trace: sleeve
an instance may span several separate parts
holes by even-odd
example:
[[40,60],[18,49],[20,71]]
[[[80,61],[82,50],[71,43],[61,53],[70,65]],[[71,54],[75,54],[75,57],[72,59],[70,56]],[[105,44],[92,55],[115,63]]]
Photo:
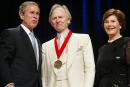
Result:
[[98,57],[96,63],[96,70],[94,82],[94,87],[99,87],[100,80],[102,77],[101,78],[101,74],[100,71],[101,73],[100,69],[97,68],[101,68],[97,66],[97,62],[99,61],[100,52],[102,52],[102,48],[99,48],[98,53]]
[[128,87],[130,87],[130,39],[127,43],[126,48],[126,57],[128,70],[127,75],[128,73]]
[[2,85],[4,85],[1,87],[3,87],[9,83],[13,83],[13,81],[11,73],[11,63],[13,62],[13,58],[15,51],[14,39],[13,38],[11,34],[8,30],[4,30],[1,34],[0,45],[0,77],[2,81]]
[[84,39],[88,41],[84,41],[85,43],[84,42],[85,45],[83,51],[84,56],[85,68],[85,87],[93,87],[95,75],[95,66],[94,57],[92,45],[91,40],[89,36],[88,34],[87,38]]
[[46,52],[45,47],[46,47],[44,43],[42,46],[42,59],[43,57],[42,62],[42,83],[43,87],[48,87],[48,73],[47,62],[47,58],[46,60],[47,56],[46,58]]
[[99,87],[100,77],[101,79],[100,73],[99,73],[96,71],[94,83],[94,86],[92,87]]

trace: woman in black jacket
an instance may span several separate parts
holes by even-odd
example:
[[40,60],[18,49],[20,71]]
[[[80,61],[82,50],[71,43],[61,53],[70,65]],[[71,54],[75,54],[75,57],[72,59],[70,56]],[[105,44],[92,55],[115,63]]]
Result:
[[130,61],[129,55],[130,53],[130,39],[122,36],[121,33],[121,32],[125,27],[125,17],[124,13],[120,10],[114,9],[110,9],[106,11],[103,17],[102,24],[106,33],[108,36],[108,42],[102,46],[101,47],[99,50],[98,59],[96,65],[96,71],[95,82],[94,87],[130,87],[129,85],[130,81],[129,80],[130,74],[129,70],[130,64],[129,65]]

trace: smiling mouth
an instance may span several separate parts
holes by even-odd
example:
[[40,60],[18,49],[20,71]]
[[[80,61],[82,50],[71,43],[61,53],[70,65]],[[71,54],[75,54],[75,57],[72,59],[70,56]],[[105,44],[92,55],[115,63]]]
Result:
[[62,25],[60,24],[56,24],[56,27],[60,27]]
[[108,30],[112,30],[116,28],[114,28],[105,28]]

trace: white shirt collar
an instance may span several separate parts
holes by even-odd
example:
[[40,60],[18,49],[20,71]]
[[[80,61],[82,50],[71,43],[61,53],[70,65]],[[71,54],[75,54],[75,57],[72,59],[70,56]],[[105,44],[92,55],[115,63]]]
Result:
[[65,39],[70,30],[69,29],[65,29],[63,32],[59,33],[57,33],[57,36],[59,40],[60,36],[64,37]]
[[21,25],[21,26],[25,32],[29,35],[31,32],[27,27],[22,24]]

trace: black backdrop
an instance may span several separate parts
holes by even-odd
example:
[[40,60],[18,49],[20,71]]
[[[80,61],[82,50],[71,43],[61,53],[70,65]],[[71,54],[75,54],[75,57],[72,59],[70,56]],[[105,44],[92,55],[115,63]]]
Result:
[[[90,36],[92,40],[93,47],[95,56],[95,59],[97,59],[98,48],[102,45],[107,41],[107,37],[103,30],[101,26],[102,16],[104,12],[110,8],[114,8],[122,10],[126,15],[126,28],[123,33],[124,36],[130,36],[130,14],[130,3],[128,3],[128,0],[32,0],[38,2],[39,5],[41,10],[40,19],[39,23],[36,30],[35,31],[36,34],[41,41],[43,43],[51,39],[55,36],[56,32],[53,29],[48,22],[48,16],[51,6],[55,3],[63,4],[67,5],[72,15],[72,22],[70,28],[73,32],[80,33],[88,33]],[[0,5],[0,31],[1,31],[6,28],[18,26],[20,22],[18,12],[19,6],[23,1],[27,1],[25,0],[1,0]]]

